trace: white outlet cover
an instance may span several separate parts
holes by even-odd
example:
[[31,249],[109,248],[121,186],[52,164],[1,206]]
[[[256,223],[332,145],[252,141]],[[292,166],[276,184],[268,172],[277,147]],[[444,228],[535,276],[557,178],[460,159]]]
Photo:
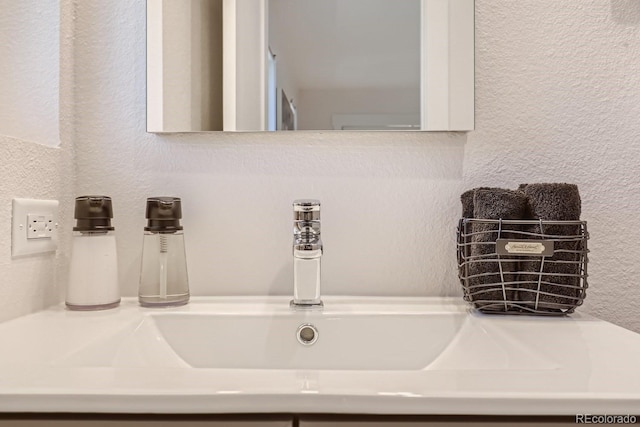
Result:
[[[12,220],[12,256],[15,257],[34,254],[52,252],[57,250],[58,212],[59,201],[55,200],[46,200],[24,199],[17,198],[13,199]],[[38,233],[38,238],[29,238],[29,231],[33,231],[33,227],[29,227],[29,221],[39,221],[45,218],[52,223],[52,226],[47,228],[45,232]]]

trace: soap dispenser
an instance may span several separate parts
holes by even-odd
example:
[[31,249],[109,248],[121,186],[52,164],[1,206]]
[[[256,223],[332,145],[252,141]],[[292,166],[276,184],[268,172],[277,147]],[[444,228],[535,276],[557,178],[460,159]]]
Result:
[[180,220],[182,218],[181,199],[176,197],[152,197],[147,199],[146,210],[147,225],[144,229],[142,260],[139,289],[139,303],[146,307],[163,307],[184,305],[190,300],[183,230]]
[[113,214],[111,197],[106,196],[82,196],[76,198],[74,216],[77,225],[73,228],[73,240],[72,253],[66,299],[66,306],[72,310],[99,310],[112,308],[118,306],[120,302],[120,291],[118,281],[116,242],[114,228],[111,224]]

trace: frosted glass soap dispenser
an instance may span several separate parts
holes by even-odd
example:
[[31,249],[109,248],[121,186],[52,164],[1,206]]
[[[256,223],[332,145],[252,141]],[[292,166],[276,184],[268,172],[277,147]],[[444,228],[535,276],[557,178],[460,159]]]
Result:
[[120,291],[118,281],[116,242],[114,228],[111,224],[113,214],[111,197],[105,196],[82,196],[76,198],[74,216],[76,220],[76,225],[73,229],[73,245],[66,299],[66,306],[72,310],[98,310],[112,308],[118,306],[120,302]]
[[142,306],[153,307],[176,306],[185,304],[190,300],[183,229],[180,223],[182,215],[180,198],[172,197],[152,197],[147,199],[146,211],[147,225],[144,229],[142,260],[139,288],[139,301]]

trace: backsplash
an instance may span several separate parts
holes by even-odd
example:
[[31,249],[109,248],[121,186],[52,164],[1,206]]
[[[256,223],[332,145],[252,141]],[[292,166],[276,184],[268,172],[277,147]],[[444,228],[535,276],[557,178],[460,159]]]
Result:
[[[640,317],[637,310],[640,290],[637,286],[640,232],[632,221],[640,206],[640,179],[635,171],[640,160],[640,52],[635,45],[640,32],[640,3],[632,1],[588,1],[580,7],[551,0],[515,2],[476,1],[476,130],[468,133],[368,133],[333,132],[160,135],[145,133],[145,1],[64,1],[61,7],[75,17],[71,31],[73,87],[63,87],[63,99],[72,99],[76,186],[69,198],[88,192],[112,196],[120,262],[120,276],[124,295],[137,295],[146,196],[181,196],[192,295],[283,294],[292,293],[291,202],[297,198],[319,198],[323,207],[323,294],[392,295],[462,295],[456,275],[455,226],[460,213],[459,195],[465,189],[483,185],[513,187],[525,182],[572,182],[578,184],[583,201],[583,219],[590,221],[590,286],[583,311],[640,332]],[[57,271],[64,275],[64,252]],[[60,176],[66,178],[68,171],[62,167]],[[72,226],[71,216],[67,215],[67,228]],[[6,203],[10,190],[2,191]]]

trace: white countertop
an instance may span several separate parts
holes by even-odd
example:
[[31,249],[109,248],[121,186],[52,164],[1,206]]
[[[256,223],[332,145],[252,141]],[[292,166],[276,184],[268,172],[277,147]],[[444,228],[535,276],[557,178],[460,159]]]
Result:
[[[134,324],[153,313],[286,313],[289,309],[286,297],[218,298],[195,298],[186,306],[169,309],[147,309],[139,307],[135,299],[124,299],[119,308],[98,312],[71,312],[60,306],[0,324],[0,412],[195,413],[296,413],[538,415],[613,414],[637,414],[640,410],[640,335],[580,313],[560,318],[521,316],[488,316],[471,312],[460,299],[435,298],[366,298],[324,297],[326,312],[367,311],[371,313],[392,312],[460,312],[466,321],[441,356],[424,369],[394,370],[225,369],[195,368],[181,364],[162,366],[91,366],[69,362],[69,356]],[[416,340],[429,340],[431,331],[425,330]]]

